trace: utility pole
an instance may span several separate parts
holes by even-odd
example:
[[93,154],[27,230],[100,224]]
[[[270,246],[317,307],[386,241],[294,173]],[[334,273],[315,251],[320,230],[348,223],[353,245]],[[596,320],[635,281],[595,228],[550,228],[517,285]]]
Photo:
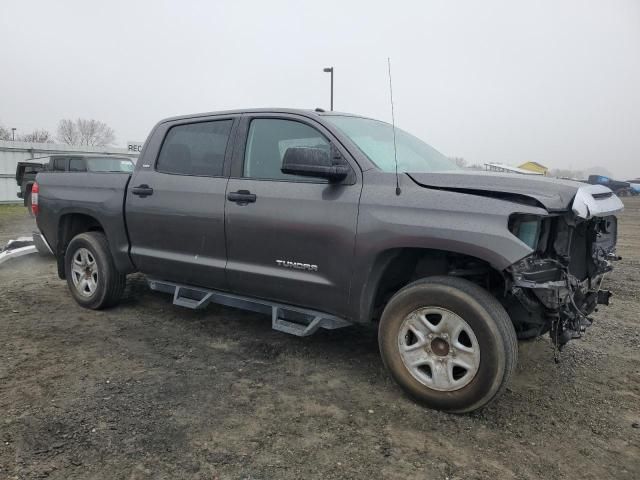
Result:
[[322,70],[326,73],[330,73],[331,74],[330,81],[330,110],[333,111],[333,100],[334,80],[334,68],[332,67],[327,67]]

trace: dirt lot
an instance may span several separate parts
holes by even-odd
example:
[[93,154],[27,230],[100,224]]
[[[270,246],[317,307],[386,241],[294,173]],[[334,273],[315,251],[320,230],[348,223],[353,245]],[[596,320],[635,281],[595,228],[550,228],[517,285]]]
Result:
[[[319,333],[305,340],[272,331],[267,317],[215,306],[198,312],[172,306],[169,296],[148,291],[142,276],[131,276],[127,301],[112,310],[97,313],[79,308],[67,293],[66,284],[57,279],[53,261],[32,255],[8,262],[0,268],[0,478],[150,478],[245,479],[294,478],[501,479],[505,478],[640,479],[640,241],[640,198],[630,199],[621,218],[620,253],[624,258],[605,283],[616,295],[612,307],[602,309],[585,339],[570,343],[556,366],[547,338],[521,344],[518,372],[505,395],[485,410],[463,417],[425,410],[406,398],[386,375],[378,355],[375,333],[357,328]],[[0,207],[0,241],[29,232],[34,226],[23,210]]]

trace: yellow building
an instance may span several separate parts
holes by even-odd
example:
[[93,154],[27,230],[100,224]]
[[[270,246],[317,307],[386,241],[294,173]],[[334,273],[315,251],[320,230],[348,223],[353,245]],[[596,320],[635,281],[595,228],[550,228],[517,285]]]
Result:
[[527,170],[543,175],[547,175],[548,169],[548,168],[536,162],[526,162],[519,166],[519,168]]

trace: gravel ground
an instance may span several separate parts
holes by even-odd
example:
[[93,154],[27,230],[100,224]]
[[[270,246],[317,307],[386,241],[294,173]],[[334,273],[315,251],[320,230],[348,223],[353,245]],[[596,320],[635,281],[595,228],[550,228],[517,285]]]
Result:
[[[212,305],[202,312],[172,306],[169,296],[148,291],[141,275],[131,276],[126,300],[119,307],[98,313],[78,307],[56,275],[54,261],[33,255],[6,262],[0,269],[0,478],[199,479],[268,478],[527,479],[640,479],[640,288],[640,198],[631,198],[621,219],[620,254],[624,257],[605,284],[616,293],[612,307],[601,309],[584,339],[569,343],[556,366],[547,337],[521,344],[518,371],[505,395],[484,410],[462,417],[426,410],[406,398],[383,371],[374,332],[354,327],[302,339],[272,331],[267,317]],[[34,222],[22,211],[0,207],[0,241],[31,232]]]

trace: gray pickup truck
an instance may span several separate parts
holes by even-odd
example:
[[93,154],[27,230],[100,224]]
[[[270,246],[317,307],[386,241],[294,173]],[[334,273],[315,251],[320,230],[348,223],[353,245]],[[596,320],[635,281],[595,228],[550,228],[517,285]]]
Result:
[[382,360],[398,384],[415,399],[430,407],[451,412],[468,412],[482,407],[500,394],[516,368],[518,341],[548,333],[558,348],[583,333],[597,304],[608,304],[610,293],[599,288],[616,255],[617,214],[623,205],[607,187],[539,177],[466,171],[422,141],[386,123],[353,115],[319,111],[273,109],[231,111],[174,117],[157,123],[148,138],[133,173],[102,175],[98,173],[38,174],[37,225],[57,259],[58,273],[79,305],[96,310],[117,304],[129,272],[143,272],[152,289],[172,294],[175,305],[199,309],[212,302],[271,314],[273,328],[300,336],[359,323],[377,328]]

